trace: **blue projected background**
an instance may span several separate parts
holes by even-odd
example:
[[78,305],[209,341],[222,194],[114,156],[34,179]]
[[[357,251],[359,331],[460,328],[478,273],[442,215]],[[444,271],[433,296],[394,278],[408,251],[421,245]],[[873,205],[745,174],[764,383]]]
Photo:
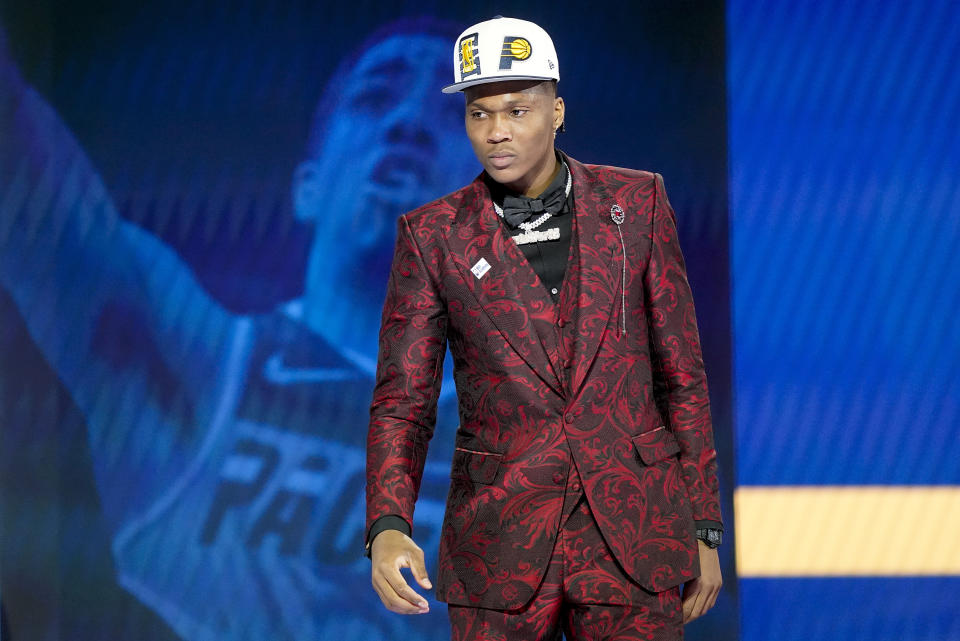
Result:
[[[0,419],[0,569],[3,641],[136,639],[198,641],[448,639],[445,607],[434,601],[429,616],[406,617],[388,614],[371,588],[369,561],[362,556],[364,449],[379,320],[397,215],[469,182],[480,170],[463,132],[463,98],[438,92],[452,78],[452,43],[464,26],[504,11],[501,7],[428,2],[357,3],[181,1],[151,3],[105,0],[93,7],[71,3],[5,2],[0,9]],[[550,2],[523,13],[547,28],[561,46],[562,89],[569,115],[560,146],[577,160],[655,169],[664,175],[676,209],[703,330],[730,541],[734,538],[727,231],[723,5],[698,3],[696,12],[670,2],[582,16]],[[414,536],[433,567],[458,415],[451,387],[443,397],[414,523]],[[737,622],[736,581],[728,580],[715,613],[690,628],[690,638],[735,638]],[[735,575],[732,544],[721,551],[727,578]],[[617,83],[615,100],[595,89]]]
[[739,482],[743,484],[960,484],[960,366],[960,326],[948,312],[960,309],[960,79],[960,7],[954,2],[899,3],[847,2],[790,3],[728,2],[733,299],[734,303]]
[[[951,0],[925,2],[820,1],[808,3],[729,0],[727,4],[732,302],[734,315],[735,424],[737,442],[737,518],[743,544],[745,524],[763,522],[761,510],[784,517],[777,526],[781,549],[738,551],[743,639],[960,640],[960,553],[954,541],[960,507],[960,4]],[[815,539],[830,524],[810,523],[811,512],[841,525],[840,537],[855,543],[844,555],[836,540],[819,540],[807,550],[802,541],[787,540],[793,530]],[[902,529],[912,540],[891,560],[887,546],[900,538],[897,523],[920,515]],[[800,495],[811,511],[778,509]],[[861,513],[870,497],[879,497],[876,512]],[[846,537],[844,527],[863,527]],[[945,496],[931,515],[927,507]]]

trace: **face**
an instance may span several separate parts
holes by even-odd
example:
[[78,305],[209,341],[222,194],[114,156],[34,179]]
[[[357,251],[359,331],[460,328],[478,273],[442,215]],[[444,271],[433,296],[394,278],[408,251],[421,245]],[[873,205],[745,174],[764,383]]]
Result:
[[562,98],[556,97],[550,84],[536,81],[509,81],[479,85],[466,89],[466,130],[475,155],[493,179],[517,192],[532,195],[549,182],[555,168],[554,133],[563,121],[564,107]]
[[366,51],[348,73],[322,133],[323,142],[319,155],[300,164],[294,183],[294,204],[298,216],[316,223],[314,255],[329,258],[312,263],[325,273],[310,276],[369,293],[374,305],[380,306],[392,256],[397,216],[470,182],[478,171],[462,132],[462,107],[458,97],[440,93],[440,88],[449,81],[449,43],[438,37],[405,33],[385,39]]

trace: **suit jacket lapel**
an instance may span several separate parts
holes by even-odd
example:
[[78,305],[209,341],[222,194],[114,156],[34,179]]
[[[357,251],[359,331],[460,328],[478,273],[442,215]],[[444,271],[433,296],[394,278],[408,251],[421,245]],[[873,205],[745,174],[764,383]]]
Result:
[[578,393],[595,358],[600,344],[608,328],[615,328],[620,321],[618,316],[612,324],[610,316],[622,313],[618,306],[613,306],[621,297],[621,273],[624,258],[619,234],[610,212],[616,202],[610,196],[595,174],[582,164],[567,157],[574,183],[574,197],[576,218],[575,251],[570,262],[561,301],[561,310],[569,310],[574,332],[572,362],[573,380],[570,388],[574,397]]
[[478,176],[464,197],[447,237],[452,256],[464,282],[488,317],[515,351],[540,378],[557,393],[561,394],[561,386],[550,354],[557,354],[556,337],[552,331],[538,331],[537,326],[552,329],[555,321],[556,308],[536,274],[512,239],[506,234],[494,211],[488,189]]

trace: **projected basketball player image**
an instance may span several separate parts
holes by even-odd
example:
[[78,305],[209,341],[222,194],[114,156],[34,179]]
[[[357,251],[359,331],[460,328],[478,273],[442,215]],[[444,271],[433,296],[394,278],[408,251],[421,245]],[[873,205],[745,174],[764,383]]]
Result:
[[[21,76],[7,52],[0,53],[0,286],[15,308],[16,319],[2,322],[22,324],[84,417],[99,501],[108,527],[117,582],[188,640],[446,638],[442,624],[382,616],[369,589],[369,564],[362,551],[364,443],[377,349],[376,337],[398,215],[470,180],[479,170],[462,132],[462,104],[436,90],[447,78],[449,31],[442,25],[421,21],[387,24],[339,66],[319,102],[305,154],[290,181],[294,214],[315,225],[303,295],[270,315],[250,317],[231,314],[202,288],[181,257],[151,234],[120,217],[93,164],[52,108]],[[417,523],[425,547],[436,549],[449,470],[445,464],[427,466]],[[439,413],[448,435],[456,431],[456,406],[445,394]],[[4,605],[14,639],[18,615]]]

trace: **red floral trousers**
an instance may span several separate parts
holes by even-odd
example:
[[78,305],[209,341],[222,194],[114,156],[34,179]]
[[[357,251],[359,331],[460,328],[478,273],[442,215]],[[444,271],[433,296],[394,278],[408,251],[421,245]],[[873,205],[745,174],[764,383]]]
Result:
[[[656,594],[646,591],[623,573],[604,542],[586,501],[581,494],[562,526],[542,584],[530,602],[518,610],[505,611],[452,605],[448,606],[453,641],[559,641],[562,634],[569,641],[677,641],[683,639],[682,610],[679,586]],[[577,480],[571,479],[568,489],[579,490]]]

